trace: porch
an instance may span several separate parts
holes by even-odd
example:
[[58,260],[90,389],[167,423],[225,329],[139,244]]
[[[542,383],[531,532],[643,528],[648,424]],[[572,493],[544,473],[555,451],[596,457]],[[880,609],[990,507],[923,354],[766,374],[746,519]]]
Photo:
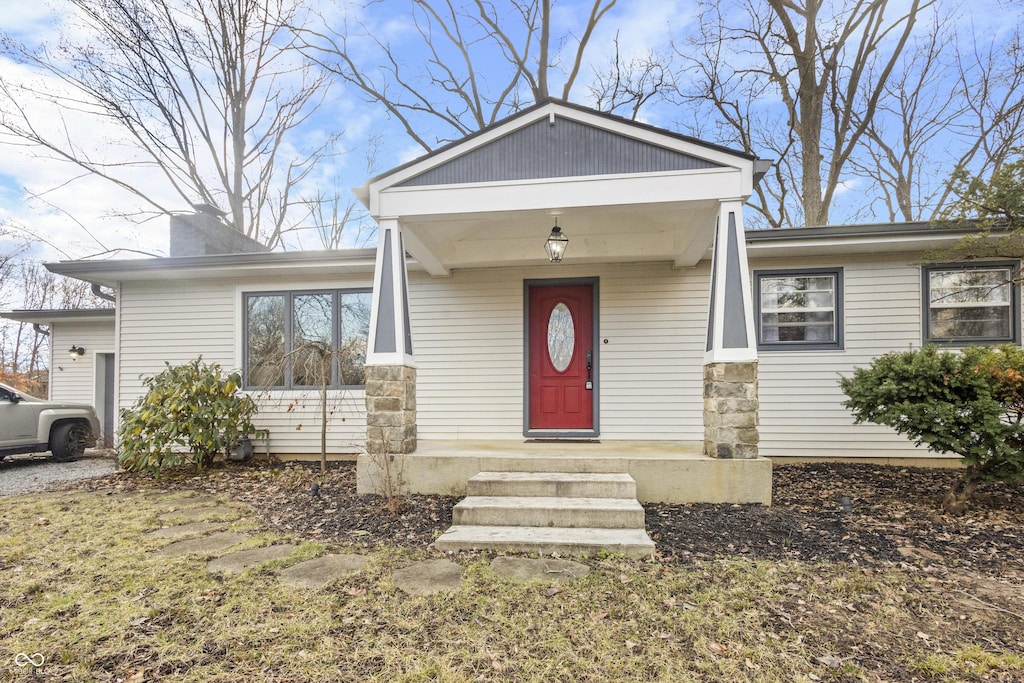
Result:
[[771,462],[765,458],[742,459],[711,458],[703,454],[703,443],[698,441],[678,441],[602,440],[598,441],[484,440],[420,440],[415,451],[407,454],[362,454],[358,455],[357,486],[359,493],[379,493],[387,475],[406,493],[464,496],[470,478],[483,472],[628,473],[636,482],[637,499],[642,502],[691,503],[771,503]]

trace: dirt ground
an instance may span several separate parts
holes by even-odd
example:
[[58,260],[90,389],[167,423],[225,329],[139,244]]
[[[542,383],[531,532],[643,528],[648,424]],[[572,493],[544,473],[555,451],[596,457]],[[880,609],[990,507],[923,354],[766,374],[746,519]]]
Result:
[[[1024,485],[984,484],[970,510],[960,517],[941,513],[941,499],[958,473],[954,470],[847,464],[807,464],[775,467],[773,478],[773,505],[645,504],[648,531],[656,544],[658,560],[671,564],[724,556],[810,562],[849,562],[869,567],[915,564],[954,570],[972,570],[988,575],[1024,579]],[[355,463],[331,463],[326,474],[311,464],[229,466],[200,475],[180,473],[164,478],[159,485],[222,492],[253,506],[269,526],[312,538],[365,548],[383,544],[407,547],[424,547],[451,525],[451,510],[458,497],[406,495],[395,512],[380,497],[355,495]],[[120,473],[108,478],[93,480],[86,486],[150,487],[158,484],[147,476]],[[841,507],[842,496],[851,499],[849,512]],[[315,496],[311,491],[313,482],[319,485]]]

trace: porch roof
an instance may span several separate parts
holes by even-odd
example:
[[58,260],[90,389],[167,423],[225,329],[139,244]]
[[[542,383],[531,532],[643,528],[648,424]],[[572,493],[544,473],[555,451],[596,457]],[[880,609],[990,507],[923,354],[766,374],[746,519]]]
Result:
[[560,101],[547,100],[481,131],[370,180],[355,192],[376,219],[397,219],[402,226],[407,251],[433,275],[448,275],[450,269],[545,262],[543,244],[556,218],[570,240],[567,260],[575,262],[672,260],[682,267],[697,263],[709,248],[720,201],[746,201],[767,165],[755,156]]

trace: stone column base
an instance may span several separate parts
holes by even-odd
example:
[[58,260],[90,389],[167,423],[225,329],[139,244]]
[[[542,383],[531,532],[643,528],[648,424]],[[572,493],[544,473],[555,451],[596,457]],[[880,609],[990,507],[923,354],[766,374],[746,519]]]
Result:
[[416,369],[405,365],[367,365],[366,370],[365,392],[366,410],[366,451],[371,454],[406,454],[414,452],[417,446],[416,401]]
[[710,363],[704,366],[704,452],[708,457],[731,459],[752,459],[758,457],[759,432],[757,372],[758,366],[756,362],[724,362]]

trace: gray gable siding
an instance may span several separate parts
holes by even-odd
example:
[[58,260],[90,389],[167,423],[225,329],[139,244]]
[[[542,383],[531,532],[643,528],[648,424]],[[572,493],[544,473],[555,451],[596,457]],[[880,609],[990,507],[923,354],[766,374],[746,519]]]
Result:
[[557,116],[553,125],[545,118],[407,180],[399,186],[421,186],[563,177],[718,168],[719,164]]

